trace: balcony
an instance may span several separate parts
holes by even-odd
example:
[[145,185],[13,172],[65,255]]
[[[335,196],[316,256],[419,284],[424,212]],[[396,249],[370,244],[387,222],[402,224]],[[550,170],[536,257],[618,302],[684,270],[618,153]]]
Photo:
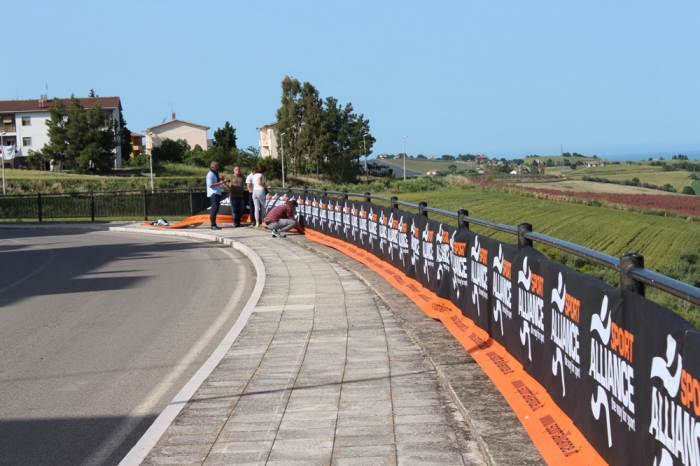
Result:
[[14,125],[0,125],[0,132],[16,132],[16,126]]

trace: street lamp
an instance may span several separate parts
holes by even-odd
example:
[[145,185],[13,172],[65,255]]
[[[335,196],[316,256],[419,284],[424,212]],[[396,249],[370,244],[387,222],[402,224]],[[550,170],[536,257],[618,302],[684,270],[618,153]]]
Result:
[[0,159],[2,163],[2,178],[3,196],[7,195],[6,194],[6,189],[5,174],[4,170],[5,160],[5,151],[4,147],[3,138],[6,134],[6,132],[3,132],[0,136],[0,148],[2,148],[2,154],[0,155]]
[[366,139],[366,134],[363,134],[363,143],[365,155],[365,168],[366,180],[368,183],[368,176],[367,159],[367,155],[366,144],[365,137]]
[[284,160],[284,153],[283,136],[287,133],[281,133],[280,136],[281,153],[282,165],[282,188],[285,188],[285,181]]
[[258,138],[259,150],[260,155],[262,156],[262,135],[259,127],[256,127],[255,129],[258,134]]
[[404,181],[406,181],[406,155],[405,144],[405,140],[407,137],[408,136],[403,136],[403,159],[404,165],[403,169]]
[[151,147],[149,150],[149,156],[150,176],[150,180],[152,194],[154,192],[153,173],[152,159],[153,139],[154,133],[150,132],[148,135],[151,140]]

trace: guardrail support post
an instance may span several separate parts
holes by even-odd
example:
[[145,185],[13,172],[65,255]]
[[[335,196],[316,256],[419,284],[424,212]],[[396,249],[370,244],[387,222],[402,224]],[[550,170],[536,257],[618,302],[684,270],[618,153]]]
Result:
[[322,195],[325,197],[327,197],[327,189],[323,188],[325,189],[322,189]]
[[642,255],[635,253],[628,253],[620,257],[620,288],[626,290],[644,297],[645,295],[645,284],[634,279],[629,275],[629,271],[634,268],[644,268],[644,258]]
[[143,198],[143,207],[144,217],[144,221],[147,221],[148,219],[147,208],[147,196],[146,189],[144,186],[143,188],[142,194]]
[[533,247],[533,243],[532,240],[526,238],[525,235],[528,232],[532,232],[532,225],[528,223],[523,223],[518,226],[518,248],[519,250],[523,249],[527,247]]
[[193,196],[193,192],[191,187],[188,188],[189,196],[189,200],[190,216],[193,216],[194,214],[194,207]]
[[91,221],[94,222],[95,220],[95,206],[94,193],[91,189],[90,193],[90,197],[91,217]]
[[458,230],[469,229],[469,223],[464,219],[469,216],[468,215],[468,211],[466,209],[462,209],[458,211]]
[[304,186],[303,191],[304,195],[307,196],[308,194],[308,186]]
[[369,192],[365,192],[364,195],[364,201],[370,203],[371,203],[371,193]]
[[342,198],[347,201],[348,199],[348,194],[347,190],[343,190],[342,192],[343,192]]
[[41,222],[42,222],[42,202],[41,193],[38,193],[37,195],[38,207],[38,221]]
[[397,205],[398,197],[394,196],[391,197],[390,205],[392,209],[398,209],[398,203]]
[[426,206],[427,208],[427,202],[421,201],[423,202],[419,202],[418,207],[419,215],[423,216],[427,218],[429,216],[428,215],[427,211],[424,210]]

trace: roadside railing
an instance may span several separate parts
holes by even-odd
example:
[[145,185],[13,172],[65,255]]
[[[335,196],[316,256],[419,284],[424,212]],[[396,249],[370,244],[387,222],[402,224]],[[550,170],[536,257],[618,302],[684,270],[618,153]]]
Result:
[[517,236],[518,248],[532,247],[534,242],[542,244],[584,259],[597,265],[620,272],[620,287],[645,297],[645,286],[653,287],[696,305],[700,306],[700,289],[696,287],[644,268],[644,257],[636,253],[629,253],[617,258],[586,247],[535,232],[530,223],[523,223],[517,226],[507,225],[469,216],[467,208],[456,212],[430,207],[424,201],[417,204],[400,201],[396,196],[391,198],[373,195],[369,193],[355,193],[344,191],[334,191],[322,189],[304,188],[272,188],[278,192],[299,192],[341,196],[347,200],[350,196],[362,198],[367,202],[374,200],[386,202],[393,208],[405,207],[416,209],[420,215],[427,216],[432,213],[457,220],[458,228],[469,228],[473,224]]
[[95,191],[51,194],[46,193],[10,195],[0,197],[0,220],[9,221],[36,221],[40,222],[57,220],[84,219],[96,220],[110,218],[142,218],[147,221],[149,217],[182,216],[190,216],[208,207],[205,188],[181,188],[148,190],[144,188],[140,190],[93,192]]

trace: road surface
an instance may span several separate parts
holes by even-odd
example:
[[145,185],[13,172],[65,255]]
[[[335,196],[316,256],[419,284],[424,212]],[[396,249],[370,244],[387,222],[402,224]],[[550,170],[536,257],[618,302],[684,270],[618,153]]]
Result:
[[0,465],[65,465],[117,464],[162,410],[210,354],[236,320],[253,288],[254,273],[247,259],[229,247],[180,238],[112,232],[0,231]]

